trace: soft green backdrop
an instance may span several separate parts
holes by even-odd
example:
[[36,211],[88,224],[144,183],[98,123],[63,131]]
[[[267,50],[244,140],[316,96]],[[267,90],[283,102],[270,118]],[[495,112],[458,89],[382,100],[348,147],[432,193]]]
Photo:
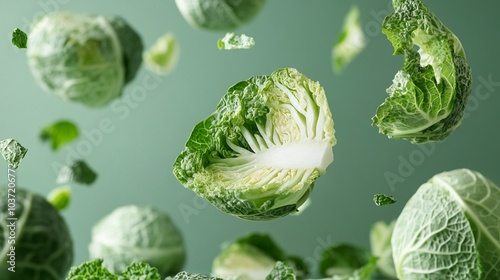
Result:
[[[257,45],[251,50],[219,51],[215,42],[224,34],[193,29],[184,21],[172,0],[129,1],[65,0],[48,0],[26,1],[2,0],[0,6],[0,139],[14,138],[30,149],[18,172],[19,184],[45,196],[57,184],[55,167],[77,152],[100,174],[96,183],[90,187],[74,185],[72,205],[62,213],[69,225],[75,242],[75,264],[87,260],[91,226],[116,207],[128,204],[149,204],[169,213],[184,235],[188,256],[185,269],[196,272],[210,273],[211,262],[222,242],[252,231],[266,232],[272,235],[287,252],[301,256],[314,266],[320,250],[330,243],[349,242],[368,247],[370,226],[376,221],[394,219],[417,187],[436,173],[462,167],[474,169],[500,184],[500,96],[500,20],[498,13],[500,2],[494,0],[472,1],[426,1],[431,10],[461,39],[473,72],[473,89],[463,125],[444,142],[419,147],[404,141],[388,139],[371,126],[371,117],[386,96],[385,90],[402,64],[402,57],[392,56],[392,47],[380,30],[381,19],[391,10],[389,1],[270,0],[254,21],[236,30],[254,37]],[[220,98],[231,84],[257,74],[270,74],[275,68],[292,66],[312,79],[320,82],[326,90],[334,119],[338,144],[334,147],[335,160],[325,175],[318,180],[311,196],[312,203],[304,214],[267,222],[247,222],[222,213],[181,186],[172,174],[171,165],[183,146],[193,126],[212,111]],[[26,63],[25,50],[16,50],[10,43],[10,34],[16,26],[26,30],[32,19],[56,9],[107,15],[122,15],[140,33],[146,46],[150,46],[164,32],[173,32],[180,43],[181,54],[178,66],[171,75],[160,79],[143,68],[114,105],[99,109],[92,109],[63,101],[42,91],[35,82]],[[331,47],[339,34],[343,17],[353,3],[360,7],[365,32],[369,40],[367,47],[340,76],[333,73],[330,60]],[[40,127],[63,118],[75,121],[83,132],[78,141],[55,153],[38,139]],[[392,194],[399,200],[397,204],[384,207],[376,207],[371,199],[375,193]],[[144,95],[132,95],[144,82],[157,84]],[[97,132],[103,120],[112,126],[106,131]],[[398,176],[397,181],[387,182],[387,174]],[[0,183],[6,181],[6,172],[0,171]],[[0,170],[7,168],[2,161]]]

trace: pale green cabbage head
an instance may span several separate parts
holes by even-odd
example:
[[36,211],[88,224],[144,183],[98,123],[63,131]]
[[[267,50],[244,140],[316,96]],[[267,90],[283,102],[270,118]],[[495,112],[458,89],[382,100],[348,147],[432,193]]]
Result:
[[90,107],[103,106],[121,95],[124,85],[133,79],[141,63],[143,46],[139,36],[122,18],[84,15],[75,14],[67,12],[57,12],[45,16],[33,24],[29,37],[27,54],[29,65],[34,76],[40,85],[47,91],[69,101],[78,102]]
[[395,267],[398,279],[404,280],[425,279],[488,280],[500,279],[500,188],[492,182],[477,172],[466,169],[459,169],[438,174],[422,185],[406,204],[395,225],[391,240]]
[[[13,193],[12,188],[0,187],[0,280],[18,280],[22,279],[37,280],[57,280],[64,279],[73,262],[73,243],[68,226],[63,218],[55,208],[41,196],[16,186]],[[14,216],[9,209],[13,208],[8,199],[15,199]],[[12,223],[15,223],[15,233],[12,234]],[[14,265],[15,273],[7,270]],[[16,248],[12,251],[15,259],[11,259],[12,252],[11,247]],[[8,220],[13,217],[18,219]]]
[[182,15],[189,24],[194,27],[211,30],[230,30],[250,21],[258,14],[266,1],[264,0],[179,0],[175,0],[176,4]]
[[99,258],[104,260],[103,264],[111,272],[117,274],[122,273],[132,262],[145,262],[157,268],[159,273],[164,277],[175,274],[181,270],[185,262],[185,249],[181,233],[168,215],[154,208],[143,206],[129,205],[117,208],[111,213],[99,221],[92,229],[92,238],[89,248],[90,258],[95,259]]

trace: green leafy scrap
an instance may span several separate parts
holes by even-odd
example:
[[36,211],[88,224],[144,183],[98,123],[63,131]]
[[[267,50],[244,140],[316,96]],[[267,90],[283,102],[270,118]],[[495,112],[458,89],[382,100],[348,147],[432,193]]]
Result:
[[230,32],[228,32],[224,37],[218,40],[217,45],[220,50],[225,49],[223,50],[242,49],[247,49],[252,48],[255,44],[254,38],[248,36],[244,34],[238,35],[234,33]]
[[340,35],[332,49],[332,63],[335,72],[339,73],[366,47],[366,39],[363,31],[361,25],[360,12],[358,6],[352,6],[348,12],[344,20],[344,24]]
[[28,39],[27,34],[18,28],[15,28],[12,34],[12,44],[17,47],[20,48],[27,48],[27,41]]
[[60,170],[56,182],[59,184],[67,184],[71,182],[75,182],[89,185],[93,183],[97,179],[97,174],[82,160],[76,160],[68,165],[63,166]]
[[6,139],[0,141],[0,152],[4,158],[6,162],[12,166],[12,168],[17,169],[21,161],[25,156],[28,150],[21,145],[20,143],[13,139]]
[[393,197],[395,196],[389,195],[390,196],[383,194],[375,194],[373,199],[375,204],[378,206],[382,206],[396,203],[398,201]]
[[146,67],[150,70],[157,74],[164,75],[168,75],[176,66],[178,62],[179,58],[179,47],[176,39],[173,34],[167,33],[157,39],[157,40],[143,55],[143,59]]
[[68,207],[71,199],[71,188],[68,184],[68,186],[62,186],[54,189],[49,193],[47,197],[47,201],[53,205],[56,209],[60,211],[63,210]]
[[79,131],[77,127],[73,122],[66,120],[60,120],[49,125],[43,128],[40,134],[40,139],[43,141],[50,141],[51,143],[52,150],[57,151],[66,144],[76,139],[79,135]]

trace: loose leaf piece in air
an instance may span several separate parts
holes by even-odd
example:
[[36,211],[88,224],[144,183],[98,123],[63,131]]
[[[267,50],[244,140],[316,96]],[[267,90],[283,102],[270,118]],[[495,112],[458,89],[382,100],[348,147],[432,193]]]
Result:
[[382,31],[392,43],[395,55],[404,55],[404,62],[401,70],[397,72],[393,80],[393,84],[386,90],[389,95],[376,111],[376,115],[372,118],[373,124],[379,128],[379,132],[386,135],[390,138],[407,140],[414,144],[439,141],[444,140],[462,124],[467,98],[471,92],[471,71],[466,58],[464,50],[458,38],[448,29],[441,22],[420,0],[401,0],[392,2],[396,11],[384,19]]
[[64,209],[67,208],[70,202],[71,196],[71,187],[68,185],[64,186],[62,186],[54,189],[49,193],[47,197],[47,201],[53,205],[59,211]]
[[245,34],[237,35],[234,33],[228,32],[230,33],[226,33],[226,34],[223,38],[219,39],[217,44],[219,49],[231,50],[234,49],[248,49],[254,46],[255,42],[253,38],[246,35]]
[[27,153],[27,149],[23,147],[20,143],[13,139],[6,139],[0,141],[0,152],[4,158],[7,163],[11,165],[16,170],[21,161]]
[[373,199],[375,204],[378,206],[382,206],[386,205],[393,204],[397,201],[394,197],[393,195],[389,196],[382,194],[375,194]]
[[50,141],[51,143],[52,150],[56,151],[69,142],[75,139],[79,136],[79,132],[77,126],[73,123],[69,121],[65,120],[61,120],[47,126],[43,128],[40,134],[40,139],[43,141]]
[[13,31],[12,36],[12,44],[17,47],[20,48],[27,48],[27,34],[18,28],[17,28]]
[[75,182],[89,185],[93,183],[97,178],[97,174],[82,160],[76,160],[69,165],[63,166],[59,172],[56,182],[59,184],[66,184],[71,182]]
[[339,73],[366,47],[366,39],[361,26],[360,12],[357,6],[352,6],[345,18],[343,28],[339,37],[332,50],[332,58],[333,68],[335,72]]
[[150,70],[157,74],[162,75],[168,75],[176,66],[178,62],[179,58],[179,47],[176,39],[173,34],[169,33],[166,34],[157,39],[157,40],[143,55],[143,59],[146,67]]

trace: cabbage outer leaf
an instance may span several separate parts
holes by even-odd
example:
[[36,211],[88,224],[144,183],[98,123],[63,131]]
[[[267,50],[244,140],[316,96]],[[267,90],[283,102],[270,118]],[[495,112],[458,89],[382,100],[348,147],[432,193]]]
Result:
[[416,193],[408,202],[397,220],[391,240],[396,271],[399,279],[452,279],[457,280],[500,279],[500,188],[477,172],[466,169],[460,169],[436,175],[418,189]]
[[332,147],[336,142],[334,135],[333,121],[323,88],[292,68],[277,69],[271,76],[256,76],[233,85],[217,106],[216,112],[195,126],[183,152],[179,155],[174,164],[174,174],[183,185],[209,201],[223,211],[244,219],[255,220],[267,220],[280,217],[296,211],[299,206],[307,199],[317,177],[326,171],[326,167],[333,161]]
[[[389,96],[377,110],[376,114],[373,118],[373,125],[379,126],[379,132],[384,134],[391,138],[404,139],[414,143],[423,143],[443,140],[459,127],[463,120],[463,113],[465,109],[466,100],[471,91],[471,71],[466,59],[464,50],[458,38],[439,21],[420,0],[393,0],[395,12],[386,17],[383,23],[383,32],[391,42],[394,48],[394,54],[404,55],[403,69],[396,74],[392,84],[388,89]],[[419,50],[414,50],[414,46],[418,46]]]

